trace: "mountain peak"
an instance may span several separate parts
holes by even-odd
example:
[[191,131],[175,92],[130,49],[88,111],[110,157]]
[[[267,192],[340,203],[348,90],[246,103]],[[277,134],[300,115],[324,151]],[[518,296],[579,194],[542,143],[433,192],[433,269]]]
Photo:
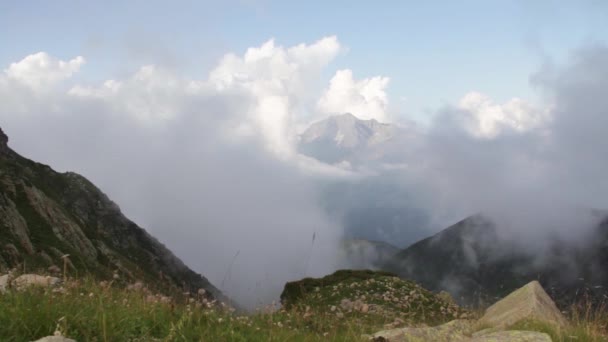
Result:
[[356,154],[357,151],[371,149],[393,138],[395,127],[389,124],[381,123],[374,119],[364,120],[358,118],[351,113],[345,113],[340,115],[335,115],[314,123],[300,136],[300,152],[318,159],[325,162],[329,162],[333,163],[349,159],[350,154]]
[[360,119],[351,113],[348,112],[346,113],[332,116],[329,118],[337,121],[350,121],[352,122],[360,120],[362,119]]
[[324,120],[312,124],[302,135],[302,140],[306,143],[318,140],[324,140],[333,141],[339,146],[346,148],[351,148],[360,145],[364,145],[375,140],[385,140],[391,137],[390,124],[382,124],[374,119],[367,120],[363,120],[350,113],[343,114],[332,116]]

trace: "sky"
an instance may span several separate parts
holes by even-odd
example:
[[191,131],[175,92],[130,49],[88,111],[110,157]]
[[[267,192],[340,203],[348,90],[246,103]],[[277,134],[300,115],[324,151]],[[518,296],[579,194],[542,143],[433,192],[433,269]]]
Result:
[[562,1],[557,5],[551,1],[385,1],[373,6],[364,2],[338,1],[285,2],[281,1],[129,1],[77,2],[64,0],[52,1],[19,1],[5,0],[0,5],[0,42],[11,47],[0,50],[0,65],[5,65],[42,50],[61,59],[83,56],[88,62],[78,75],[88,82],[128,74],[143,64],[154,64],[169,67],[183,74],[204,76],[226,52],[241,53],[274,37],[279,45],[289,46],[312,41],[325,36],[336,35],[345,49],[325,71],[323,77],[327,81],[338,68],[355,69],[357,78],[381,76],[390,78],[389,93],[394,114],[427,122],[431,112],[446,103],[456,101],[470,91],[481,92],[501,102],[515,96],[536,101],[528,79],[529,74],[548,60],[562,61],[580,43],[605,41],[608,36],[607,5],[602,1]]
[[[244,306],[251,307],[276,300],[285,282],[307,276],[320,276],[346,265],[336,253],[348,227],[326,210],[330,200],[353,203],[353,209],[398,203],[406,209],[415,209],[436,220],[427,235],[471,214],[483,212],[506,228],[502,230],[531,238],[549,232],[573,238],[589,225],[580,209],[608,209],[606,145],[608,70],[608,8],[603,1],[550,2],[546,1],[364,2],[275,2],[269,1],[197,2],[113,1],[98,2],[0,1],[0,126],[10,139],[9,145],[23,155],[62,171],[77,171],[91,180],[119,204],[125,214],[161,240],[183,260]],[[359,169],[326,164],[298,153],[298,134],[312,122],[347,111],[360,118],[388,122],[410,133],[396,149],[404,151],[398,164]],[[324,197],[333,184],[358,198]],[[399,227],[406,235],[410,226]]]

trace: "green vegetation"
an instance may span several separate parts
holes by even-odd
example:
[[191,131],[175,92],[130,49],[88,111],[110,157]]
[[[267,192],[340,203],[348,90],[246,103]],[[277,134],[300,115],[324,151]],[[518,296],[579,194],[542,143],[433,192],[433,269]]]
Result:
[[182,294],[171,299],[151,293],[143,288],[128,290],[106,282],[97,283],[93,278],[82,281],[70,281],[57,289],[31,288],[21,291],[11,291],[0,295],[0,341],[28,341],[59,332],[65,336],[80,341],[315,341],[319,340],[342,341],[358,341],[362,332],[361,328],[353,325],[346,329],[332,326],[321,317],[306,314],[297,310],[290,311],[265,309],[246,316],[239,316],[230,309],[209,301],[201,296]]
[[[312,291],[301,296],[287,308],[267,307],[248,314],[241,314],[200,294],[181,293],[168,297],[158,294],[142,285],[125,287],[117,282],[98,281],[92,277],[81,280],[70,280],[56,288],[32,287],[21,291],[13,290],[0,294],[0,341],[29,341],[58,332],[77,341],[365,341],[362,335],[393,327],[435,325],[469,313],[457,308],[413,283],[401,280],[387,274],[364,271],[341,271],[323,280],[324,287],[311,287]],[[587,306],[574,307],[570,327],[561,331],[547,324],[535,322],[521,322],[510,328],[546,332],[556,341],[606,341],[605,332],[608,316],[605,311]],[[397,296],[413,296],[409,307],[399,306],[409,301],[394,301]],[[365,301],[359,302],[369,305],[365,310],[353,299],[365,295]],[[382,293],[388,300],[380,299],[372,293]],[[304,284],[319,284],[313,279],[307,279]],[[446,313],[446,307],[453,309],[454,313]]]
[[308,294],[314,292],[317,287],[324,288],[340,284],[340,283],[347,282],[351,283],[363,280],[367,280],[384,276],[391,277],[397,276],[395,274],[388,272],[364,270],[339,270],[332,274],[321,278],[305,278],[301,280],[287,283],[281,296],[281,301],[284,306],[289,307],[299,301]]
[[338,325],[347,322],[370,328],[368,332],[374,332],[372,328],[393,327],[405,325],[417,325],[422,323],[432,325],[444,323],[459,318],[468,318],[470,314],[457,306],[450,301],[423,288],[413,282],[401,279],[391,273],[362,270],[341,270],[320,279],[307,278],[300,281],[287,283],[281,297],[282,303],[287,308],[297,308],[306,310],[317,315],[325,316],[326,320]]

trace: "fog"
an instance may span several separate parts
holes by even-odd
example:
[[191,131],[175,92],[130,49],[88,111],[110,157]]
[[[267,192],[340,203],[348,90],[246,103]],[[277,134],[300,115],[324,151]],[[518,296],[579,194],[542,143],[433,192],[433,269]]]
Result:
[[[394,237],[409,236],[398,243],[404,245],[478,211],[496,220],[503,235],[526,241],[541,241],[547,232],[574,240],[595,223],[586,210],[608,208],[608,189],[605,129],[608,125],[608,48],[590,45],[574,51],[567,64],[545,64],[529,77],[541,100],[535,104],[516,98],[500,105],[476,91],[465,95],[460,103],[448,104],[435,113],[430,123],[416,128],[418,143],[414,151],[403,145],[408,168],[360,172],[326,165],[294,152],[299,129],[314,120],[343,111],[397,121],[410,119],[391,115],[385,90],[389,79],[379,78],[356,80],[339,70],[329,86],[321,81],[327,66],[343,49],[337,37],[327,37],[313,43],[282,47],[271,40],[244,53],[227,53],[203,80],[188,78],[157,66],[146,65],[121,78],[108,78],[101,82],[83,82],[72,77],[88,64],[82,56],[64,61],[45,53],[34,54],[5,67],[0,77],[0,124],[17,152],[62,171],[73,170],[89,178],[121,206],[126,215],[157,237],[189,265],[238,302],[249,308],[277,300],[285,281],[326,274],[346,264],[338,258],[339,242],[346,236],[394,241]],[[376,212],[345,220],[343,209],[364,208],[372,203],[394,204],[388,214],[410,210],[403,220],[390,227],[391,236],[363,224],[352,230],[352,221],[360,222]]]

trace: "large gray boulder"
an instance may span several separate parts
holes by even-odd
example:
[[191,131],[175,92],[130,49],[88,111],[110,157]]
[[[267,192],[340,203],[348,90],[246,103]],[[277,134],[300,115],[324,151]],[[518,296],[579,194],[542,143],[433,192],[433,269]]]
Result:
[[75,340],[71,339],[61,336],[46,336],[48,337],[44,337],[33,342],[76,342]]
[[34,274],[23,274],[16,278],[12,282],[12,286],[19,290],[32,286],[51,287],[59,285],[62,280],[56,277],[49,276],[45,276]]
[[567,321],[552,300],[537,281],[533,281],[513,292],[503,299],[488,308],[483,316],[478,322],[480,326],[499,328],[503,329],[523,320],[533,320],[547,323],[562,327],[567,325]]
[[448,323],[436,327],[404,328],[393,329],[381,331],[372,335],[370,339],[374,341],[407,342],[446,341],[462,342],[470,340],[467,336],[472,326],[471,322],[466,320],[455,320]]
[[479,335],[474,337],[467,341],[472,342],[553,342],[550,336],[544,333],[528,331],[522,331],[512,330],[510,331],[502,331]]

